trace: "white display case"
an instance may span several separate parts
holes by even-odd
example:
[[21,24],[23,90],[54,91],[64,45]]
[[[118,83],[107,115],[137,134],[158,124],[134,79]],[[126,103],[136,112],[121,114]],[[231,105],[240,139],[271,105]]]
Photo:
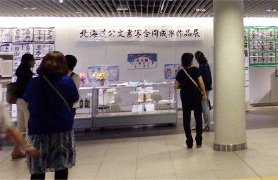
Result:
[[126,126],[164,123],[173,124],[177,123],[177,95],[173,85],[161,84],[151,84],[153,85],[133,86],[111,87],[83,87],[79,89],[80,96],[79,107],[77,108],[74,125],[74,129],[79,129],[100,128],[105,127]]
[[141,125],[145,124],[168,123],[177,123],[177,104],[176,99],[177,95],[173,85],[161,84],[153,84],[151,85],[135,87],[134,86],[112,87],[95,87],[93,90],[92,106],[93,106],[92,112],[93,120],[93,127],[107,127],[120,126]]
[[79,87],[79,92],[80,98],[78,102],[78,107],[76,110],[76,115],[75,115],[73,128],[76,129],[87,129],[92,128],[92,119],[93,121],[92,112],[92,99],[93,87],[81,87],[80,89]]

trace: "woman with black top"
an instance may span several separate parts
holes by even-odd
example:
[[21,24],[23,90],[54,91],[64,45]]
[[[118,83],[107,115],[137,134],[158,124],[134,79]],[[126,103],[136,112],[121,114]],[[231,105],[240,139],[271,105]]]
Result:
[[[203,79],[207,96],[209,96],[209,91],[212,90],[212,80],[210,68],[207,60],[203,53],[201,51],[197,51],[195,54],[195,58],[197,61],[199,65],[200,73]],[[210,112],[209,103],[209,99],[202,101],[202,110],[204,119],[205,129],[208,130],[209,130],[210,126]]]
[[202,108],[201,103],[202,99],[207,99],[207,96],[205,90],[204,84],[198,68],[192,66],[193,62],[193,54],[189,53],[184,53],[181,58],[183,68],[178,73],[176,77],[175,85],[175,89],[181,89],[180,94],[181,99],[182,103],[183,113],[183,123],[186,136],[187,140],[186,141],[187,146],[190,150],[193,146],[193,139],[191,133],[190,123],[191,119],[191,112],[193,109],[196,123],[196,137],[195,137],[197,148],[200,148],[202,145]]
[[[74,69],[77,63],[77,60],[75,56],[71,55],[67,55],[65,56],[68,67],[68,76],[70,76],[74,82],[76,86],[77,89],[79,89],[81,83],[80,78],[81,77],[77,74],[73,72]],[[74,103],[72,108],[71,108],[73,115],[74,116],[75,116],[77,107],[78,107],[79,103],[79,101],[75,103]]]
[[[21,63],[17,69],[15,75],[16,73],[17,78],[16,83],[16,89],[15,93],[17,100],[16,105],[17,103],[17,126],[19,130],[28,132],[27,131],[27,125],[29,117],[29,112],[27,108],[27,104],[23,99],[23,95],[27,85],[30,80],[32,79],[33,75],[31,68],[33,68],[35,64],[35,60],[32,54],[27,54],[27,53],[22,56]],[[15,147],[11,155],[13,159],[14,158],[24,158],[25,154],[20,151],[20,149],[19,145],[15,145]]]

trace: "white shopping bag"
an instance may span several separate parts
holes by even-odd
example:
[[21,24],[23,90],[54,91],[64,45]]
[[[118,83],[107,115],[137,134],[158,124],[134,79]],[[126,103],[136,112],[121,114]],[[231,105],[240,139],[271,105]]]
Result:
[[144,111],[143,106],[144,105],[141,104],[137,105],[133,105],[132,110],[132,112],[140,112]]
[[153,103],[146,103],[145,106],[146,111],[155,111],[155,104]]

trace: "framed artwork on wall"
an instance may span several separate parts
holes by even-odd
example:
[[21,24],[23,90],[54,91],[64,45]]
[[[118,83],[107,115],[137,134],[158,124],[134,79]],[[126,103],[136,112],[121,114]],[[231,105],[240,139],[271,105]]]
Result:
[[0,28],[0,52],[12,52],[14,56],[13,55],[14,60],[13,77],[13,81],[17,80],[15,79],[15,71],[23,55],[27,53],[33,54],[36,61],[36,64],[32,71],[35,72],[43,57],[50,51],[54,51],[55,47],[55,27],[33,27],[19,28],[15,27],[7,28]]
[[106,81],[104,80],[113,81],[118,81],[119,79],[119,66],[117,65],[98,65],[94,66],[89,66],[88,69],[88,81],[91,82]]
[[155,53],[143,53],[141,54],[128,54],[127,60],[128,64],[128,68],[129,70],[144,69],[153,69],[157,68],[157,54]]
[[182,65],[180,64],[165,64],[164,67],[164,78],[167,79],[175,79],[177,74],[182,67]]
[[250,67],[275,67],[276,65],[276,59],[277,37],[277,27],[269,26],[271,27],[258,27],[248,26],[244,28],[244,42],[248,44],[249,54],[249,61]]

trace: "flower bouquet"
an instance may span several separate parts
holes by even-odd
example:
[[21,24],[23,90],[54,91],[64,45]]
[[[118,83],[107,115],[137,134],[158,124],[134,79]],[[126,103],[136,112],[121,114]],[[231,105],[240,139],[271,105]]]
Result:
[[95,80],[100,81],[100,86],[104,86],[106,78],[107,77],[105,72],[101,72],[99,73],[95,73],[95,78],[94,76]]
[[85,82],[87,78],[87,76],[86,72],[80,72],[79,76],[80,74],[81,87],[85,86]]

